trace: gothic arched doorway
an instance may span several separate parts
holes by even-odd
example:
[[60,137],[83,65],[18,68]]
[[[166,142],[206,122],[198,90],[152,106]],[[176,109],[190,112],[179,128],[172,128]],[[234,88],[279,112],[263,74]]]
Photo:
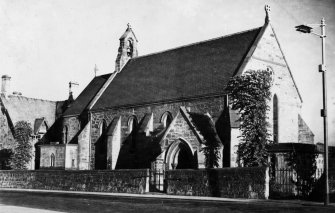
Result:
[[180,139],[180,140],[175,141],[169,148],[166,154],[166,157],[165,162],[167,167],[165,168],[170,169],[192,169],[196,168],[196,164],[197,164],[192,147],[186,142],[185,141]]

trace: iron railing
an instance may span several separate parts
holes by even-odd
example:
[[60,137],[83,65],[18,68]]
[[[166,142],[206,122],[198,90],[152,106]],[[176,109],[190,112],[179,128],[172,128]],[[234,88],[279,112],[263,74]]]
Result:
[[279,169],[270,169],[270,197],[276,198],[277,197],[305,197],[309,195],[312,190],[315,183],[319,180],[323,173],[323,169],[316,169],[315,172],[306,169],[302,169],[298,171],[293,169],[285,168]]

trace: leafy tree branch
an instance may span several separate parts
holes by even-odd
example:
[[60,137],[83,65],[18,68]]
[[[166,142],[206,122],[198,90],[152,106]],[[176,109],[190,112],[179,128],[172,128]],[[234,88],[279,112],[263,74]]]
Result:
[[32,146],[30,142],[30,137],[32,133],[32,129],[29,123],[25,121],[18,121],[15,126],[14,129],[14,136],[16,143],[16,147],[14,148],[14,152],[10,160],[10,164],[12,169],[20,170],[24,170],[27,169],[28,164],[32,158]]
[[267,113],[269,109],[268,101],[271,99],[272,73],[266,70],[250,70],[241,75],[231,78],[227,86],[227,90],[230,98],[231,105],[233,110],[238,110],[240,117],[239,116],[241,136],[240,137],[242,141],[238,146],[238,159],[244,166],[249,167],[267,165],[268,152],[267,149],[270,143],[268,130]]

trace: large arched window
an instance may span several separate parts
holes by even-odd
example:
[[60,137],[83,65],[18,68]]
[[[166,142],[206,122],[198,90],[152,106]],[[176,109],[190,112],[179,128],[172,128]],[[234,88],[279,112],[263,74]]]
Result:
[[55,167],[55,156],[53,152],[50,157],[50,165],[51,167]]
[[128,120],[128,132],[130,133],[136,129],[137,125],[137,118],[135,116],[131,116]]
[[162,123],[164,127],[168,127],[171,123],[173,119],[171,114],[170,112],[166,112],[162,115],[161,119],[161,123]]
[[68,126],[64,126],[63,131],[63,143],[66,144],[68,143],[68,130],[69,132]]
[[278,143],[279,131],[279,125],[277,124],[279,124],[278,120],[279,122],[278,107],[278,98],[276,94],[273,97],[273,141],[276,143]]

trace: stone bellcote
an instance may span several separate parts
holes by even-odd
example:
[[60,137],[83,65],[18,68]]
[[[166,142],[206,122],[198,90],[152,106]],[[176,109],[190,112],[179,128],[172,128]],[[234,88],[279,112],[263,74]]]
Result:
[[130,59],[134,57],[138,56],[137,43],[138,41],[130,25],[128,23],[126,31],[124,33],[120,38],[120,45],[118,50],[118,54],[116,60],[115,70],[116,72],[120,72],[122,68],[127,62]]

